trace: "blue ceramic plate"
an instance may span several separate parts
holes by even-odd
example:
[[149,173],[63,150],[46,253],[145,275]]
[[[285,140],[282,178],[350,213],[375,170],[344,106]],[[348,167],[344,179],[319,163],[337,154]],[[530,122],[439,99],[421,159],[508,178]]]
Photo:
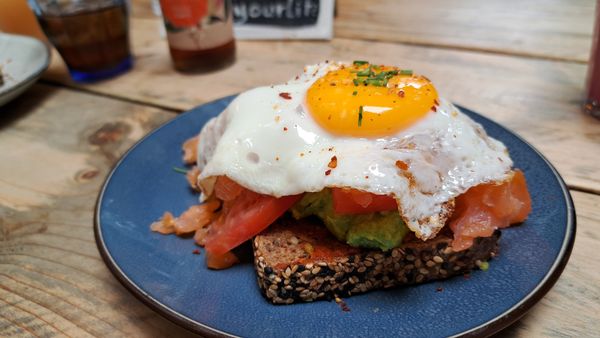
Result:
[[196,247],[192,239],[160,235],[149,230],[149,224],[159,218],[167,210],[178,214],[197,202],[197,196],[191,192],[183,175],[172,170],[172,166],[181,166],[180,147],[186,139],[196,134],[206,121],[223,110],[233,97],[227,97],[199,107],[179,116],[148,135],[125,154],[108,178],[97,202],[95,230],[97,244],[106,263],[118,279],[143,302],[164,316],[193,331],[206,335],[233,335],[253,337],[314,336],[412,336],[488,335],[496,332],[517,320],[549,290],[561,273],[569,257],[575,236],[575,218],[571,197],[560,176],[542,155],[516,135],[499,125],[471,111],[463,110],[485,127],[489,134],[507,144],[516,166],[525,172],[533,202],[533,211],[523,225],[504,230],[500,245],[500,256],[490,262],[489,271],[474,271],[468,280],[462,277],[410,287],[371,292],[346,299],[351,312],[343,312],[335,302],[320,302],[280,306],[271,305],[261,296],[252,264],[247,263],[222,271],[211,271],[205,268],[203,255],[191,254]]

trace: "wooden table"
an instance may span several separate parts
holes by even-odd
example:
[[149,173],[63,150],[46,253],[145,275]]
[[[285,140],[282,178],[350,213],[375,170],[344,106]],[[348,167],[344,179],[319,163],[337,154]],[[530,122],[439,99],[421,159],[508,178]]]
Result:
[[0,110],[0,336],[192,336],[188,332],[167,321],[139,302],[116,281],[101,259],[95,245],[92,228],[94,204],[102,182],[117,159],[141,136],[188,108],[260,85],[285,81],[305,65],[327,59],[363,59],[415,69],[431,78],[444,96],[512,128],[541,151],[557,167],[570,189],[577,209],[578,235],[570,261],[556,285],[528,314],[501,334],[513,336],[592,336],[600,333],[600,262],[593,253],[600,245],[600,121],[583,114],[580,107],[592,32],[594,1],[529,0],[513,5],[497,0],[483,2],[474,0],[418,2],[339,0],[333,41],[257,42],[238,42],[238,60],[231,68],[205,75],[182,75],[172,71],[166,43],[159,35],[160,20],[152,16],[147,0],[133,1],[132,40],[136,68],[118,78],[91,85],[72,84],[58,55],[41,81],[28,92]]

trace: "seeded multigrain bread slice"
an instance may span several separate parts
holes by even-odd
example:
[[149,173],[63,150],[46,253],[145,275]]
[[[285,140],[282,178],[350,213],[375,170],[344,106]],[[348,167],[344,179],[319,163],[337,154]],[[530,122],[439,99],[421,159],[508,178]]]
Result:
[[258,283],[267,298],[275,304],[289,304],[301,301],[312,301],[322,299],[331,299],[336,296],[344,297],[376,289],[407,285],[442,279],[455,275],[467,273],[496,255],[501,232],[497,231],[490,237],[477,239],[470,249],[458,252],[453,251],[450,246],[452,238],[450,234],[442,232],[436,238],[424,242],[409,235],[401,247],[386,252],[354,248],[335,239],[318,221],[309,219],[302,220],[282,219],[257,236],[253,242],[255,267],[258,275]]

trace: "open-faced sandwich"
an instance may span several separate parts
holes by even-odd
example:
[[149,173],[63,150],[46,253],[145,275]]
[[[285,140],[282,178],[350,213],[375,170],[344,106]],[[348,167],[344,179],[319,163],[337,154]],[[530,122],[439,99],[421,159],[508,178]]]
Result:
[[258,88],[242,93],[217,117],[208,122],[197,137],[187,142],[185,160],[195,166],[188,174],[189,182],[200,191],[202,204],[194,206],[177,218],[168,213],[151,226],[156,232],[184,234],[194,232],[196,242],[205,248],[209,268],[226,268],[238,260],[230,250],[252,239],[259,286],[272,303],[288,303],[352,295],[370,290],[445,278],[477,268],[487,269],[487,261],[498,252],[499,229],[525,220],[532,207],[523,173],[513,168],[507,149],[502,143],[488,136],[482,128],[449,102],[439,97],[430,80],[409,70],[361,61],[350,63],[324,63],[305,67],[304,72],[284,84]]

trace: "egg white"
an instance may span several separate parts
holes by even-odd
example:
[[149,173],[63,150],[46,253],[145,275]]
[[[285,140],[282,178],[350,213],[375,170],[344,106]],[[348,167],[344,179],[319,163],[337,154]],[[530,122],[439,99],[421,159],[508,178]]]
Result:
[[[316,79],[339,67],[342,63],[323,63],[305,67],[304,73],[284,84],[256,88],[240,94],[220,115],[207,123],[200,133],[198,150],[199,182],[205,196],[211,195],[216,176],[225,175],[252,191],[277,197],[319,191],[328,187],[347,187],[383,195],[393,195],[398,202],[399,211],[410,229],[423,240],[433,237],[443,226],[454,198],[473,186],[483,183],[506,180],[511,173],[512,162],[504,145],[486,134],[483,128],[461,112],[447,100],[440,99],[436,112],[431,111],[421,120],[409,128],[390,136],[377,138],[360,138],[335,135],[320,127],[312,118],[305,104],[306,91]],[[395,163],[399,160],[409,164],[408,172],[403,172]],[[332,169],[328,165],[334,155],[338,165]],[[290,100],[282,97],[280,93],[289,93]]]

